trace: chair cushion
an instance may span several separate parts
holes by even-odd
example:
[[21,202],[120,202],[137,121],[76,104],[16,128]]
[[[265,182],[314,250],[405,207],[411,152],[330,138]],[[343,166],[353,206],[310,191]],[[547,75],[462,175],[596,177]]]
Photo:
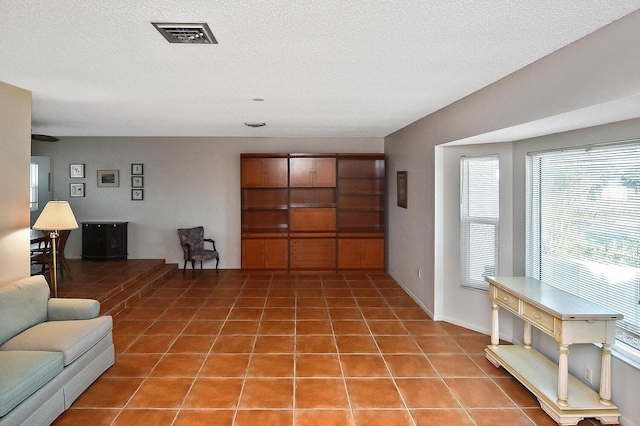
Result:
[[26,351],[0,351],[0,417],[4,416],[16,406],[53,378],[63,370],[63,358],[62,353],[56,352]]
[[217,251],[207,250],[200,250],[198,251],[192,251],[191,255],[191,259],[197,261],[204,261],[208,260],[217,259],[219,255]]
[[23,279],[2,287],[0,287],[0,345],[23,331],[35,325],[46,321],[47,317],[47,304],[50,294],[50,289],[44,277],[40,275]]
[[62,352],[64,366],[68,365],[92,347],[112,330],[112,318],[108,316],[102,316],[97,318],[86,320],[54,321],[45,322],[32,327],[1,345],[0,351],[26,350]]

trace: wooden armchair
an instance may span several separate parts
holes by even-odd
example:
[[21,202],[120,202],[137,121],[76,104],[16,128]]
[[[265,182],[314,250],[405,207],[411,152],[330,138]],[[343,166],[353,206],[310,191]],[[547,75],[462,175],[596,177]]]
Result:
[[[51,238],[47,235],[31,241],[38,246],[32,246],[31,251],[31,265],[37,265],[41,266],[40,271],[36,273],[48,276],[48,280],[51,284],[53,271],[52,265],[53,261]],[[56,244],[57,252],[56,254],[57,268],[63,278],[65,271],[71,280],[72,278],[71,271],[64,255],[66,244],[72,230],[61,230]]]
[[[201,226],[191,228],[184,228],[178,229],[178,233],[181,245],[183,250],[185,263],[184,262],[183,272],[186,271],[187,262],[191,262],[193,274],[195,274],[195,262],[200,260],[201,270],[203,261],[216,259],[216,272],[218,272],[219,254],[216,249],[214,240],[204,238],[204,228]],[[204,243],[206,242],[211,243],[213,249],[204,249]]]

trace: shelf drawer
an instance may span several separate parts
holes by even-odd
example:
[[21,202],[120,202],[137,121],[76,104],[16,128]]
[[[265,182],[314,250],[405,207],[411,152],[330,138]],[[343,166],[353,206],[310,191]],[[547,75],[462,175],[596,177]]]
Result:
[[541,311],[536,307],[526,303],[523,303],[523,315],[525,318],[538,325],[543,329],[549,331],[553,336],[554,332],[554,317],[546,313]]
[[495,294],[495,300],[502,305],[511,309],[517,314],[519,310],[519,298],[515,297],[512,295],[498,288],[495,288],[496,293]]

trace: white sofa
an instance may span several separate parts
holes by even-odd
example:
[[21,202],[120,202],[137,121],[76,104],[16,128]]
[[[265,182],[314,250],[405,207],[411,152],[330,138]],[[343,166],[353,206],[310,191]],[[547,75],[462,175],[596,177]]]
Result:
[[50,299],[50,289],[44,277],[40,275],[17,281],[0,287],[0,426],[29,425],[49,425],[72,404],[74,400],[114,363],[114,349],[112,337],[112,317],[99,315],[99,302],[87,299]]

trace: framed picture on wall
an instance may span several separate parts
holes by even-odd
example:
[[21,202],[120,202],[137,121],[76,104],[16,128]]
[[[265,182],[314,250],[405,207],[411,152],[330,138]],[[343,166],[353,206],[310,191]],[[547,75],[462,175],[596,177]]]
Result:
[[70,178],[83,178],[85,177],[84,164],[70,164]]
[[407,190],[408,180],[407,171],[397,171],[397,205],[400,207],[407,208],[408,201],[408,197]]
[[131,174],[134,175],[143,175],[143,164],[139,163],[134,163],[132,164],[131,165]]
[[85,195],[85,184],[83,183],[71,183],[70,186],[70,197],[84,197]]
[[143,180],[144,179],[143,176],[132,176],[131,181],[131,187],[134,188],[142,188],[144,187]]
[[142,189],[132,189],[131,192],[131,199],[134,200],[140,201],[144,199],[144,190]]
[[119,170],[97,170],[97,187],[119,187]]

